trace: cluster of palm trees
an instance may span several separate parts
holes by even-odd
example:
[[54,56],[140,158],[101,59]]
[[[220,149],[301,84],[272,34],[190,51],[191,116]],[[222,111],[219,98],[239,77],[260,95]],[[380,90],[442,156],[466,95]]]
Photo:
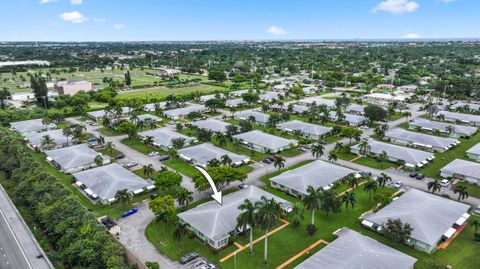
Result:
[[277,220],[283,213],[282,209],[279,203],[272,198],[268,200],[266,197],[262,196],[260,200],[254,203],[247,199],[238,207],[241,212],[237,218],[237,228],[241,231],[249,231],[250,249],[250,254],[253,255],[253,230],[260,227],[264,232],[264,262],[266,263],[268,259],[268,232],[274,227]]
[[72,139],[74,142],[75,143],[81,143],[81,142],[84,137],[84,131],[86,131],[86,127],[82,125],[78,124],[70,124],[61,130],[63,134],[67,139],[67,144],[69,144],[68,139],[69,141],[69,137],[72,137]]
[[[457,200],[460,201],[465,199],[469,197],[468,187],[466,184],[462,183],[457,183],[453,188],[453,192],[458,195]],[[442,188],[441,181],[438,179],[434,179],[426,184],[429,191],[433,194],[436,192],[440,192]]]

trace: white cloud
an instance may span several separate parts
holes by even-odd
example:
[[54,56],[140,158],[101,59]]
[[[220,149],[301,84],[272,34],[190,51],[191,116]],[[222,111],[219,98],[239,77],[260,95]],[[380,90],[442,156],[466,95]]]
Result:
[[76,11],[72,11],[74,12],[66,12],[59,15],[59,17],[65,21],[71,22],[74,23],[82,23],[88,20],[88,18],[84,16],[80,13]]
[[122,24],[114,24],[113,26],[115,30],[122,30],[124,27],[124,25]]
[[102,23],[106,22],[106,19],[104,18],[97,18],[95,17],[91,19],[95,22]]
[[401,38],[408,39],[414,39],[421,38],[421,35],[414,33],[409,33],[411,34],[406,34],[401,37]]
[[74,5],[81,5],[83,2],[83,0],[71,0],[71,4]]
[[375,13],[381,11],[389,12],[394,14],[398,14],[407,13],[413,12],[419,8],[419,4],[416,2],[409,0],[386,0],[381,2],[371,10],[371,11]]
[[267,31],[269,34],[278,35],[284,35],[288,33],[283,29],[279,27],[275,26],[272,26],[268,28]]
[[39,3],[42,4],[46,4],[60,1],[58,0],[40,0]]

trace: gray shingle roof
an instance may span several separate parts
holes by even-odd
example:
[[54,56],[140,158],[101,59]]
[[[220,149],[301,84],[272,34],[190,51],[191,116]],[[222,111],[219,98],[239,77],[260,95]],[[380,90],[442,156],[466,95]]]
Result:
[[218,120],[209,118],[211,119],[209,119],[196,121],[191,123],[193,125],[199,127],[199,128],[208,130],[214,132],[218,132],[225,133],[227,130],[227,126],[231,125],[231,124]]
[[[363,116],[345,113],[343,114],[345,117],[345,121],[353,125],[358,125],[367,121],[367,118]],[[337,115],[336,111],[329,111],[329,116],[333,119],[337,119]]]
[[460,134],[467,135],[469,136],[473,134],[477,131],[476,127],[460,125],[445,123],[441,122],[433,121],[417,118],[415,121],[408,123],[412,126],[417,126],[421,127],[425,129],[434,130],[438,129],[442,132],[446,132],[448,126],[452,126],[454,128],[454,132]]
[[[49,151],[45,151],[46,155],[50,157],[64,169],[68,170],[69,169],[87,165],[94,163],[94,159],[100,154],[94,150],[89,148],[87,144],[81,144],[63,148]],[[108,159],[108,156],[101,156],[105,159]]]
[[234,115],[235,118],[241,120],[246,120],[253,116],[255,118],[255,122],[259,123],[263,123],[263,124],[267,123],[269,118],[270,118],[270,115],[256,111],[252,110],[247,110],[245,111],[241,111],[235,114]]
[[478,179],[480,179],[480,164],[475,162],[468,161],[460,159],[456,159],[451,162],[442,168],[441,167],[440,172],[446,172],[452,174],[457,174],[466,176]]
[[277,202],[282,203],[283,207],[286,208],[291,206],[289,202],[254,186],[249,187],[224,196],[223,197],[223,205],[218,204],[216,201],[210,201],[200,205],[185,212],[178,214],[178,217],[203,234],[212,239],[223,238],[229,233],[235,230],[237,223],[237,218],[241,211],[237,208],[247,199],[254,203],[260,200],[263,195],[268,199],[274,198]]
[[413,229],[411,234],[411,238],[432,245],[437,243],[445,232],[469,209],[468,205],[425,192],[413,188],[379,211],[366,218],[369,221],[380,225],[384,223],[389,219],[401,219],[403,223],[409,223]]
[[466,153],[476,154],[480,155],[480,143],[477,144],[466,151]]
[[154,140],[154,143],[160,146],[163,146],[168,147],[172,145],[172,140],[176,138],[183,138],[185,139],[185,143],[187,144],[191,141],[195,139],[194,138],[186,136],[180,133],[178,133],[172,130],[167,127],[162,128],[140,132],[139,135],[140,137],[145,138],[149,136],[152,136]]
[[326,134],[332,131],[333,128],[329,127],[326,127],[314,124],[308,123],[303,122],[298,120],[294,120],[286,122],[278,124],[277,123],[277,128],[283,130],[289,131],[300,130],[302,133],[307,134],[319,136]]
[[58,129],[56,130],[52,130],[40,133],[36,133],[26,134],[25,136],[32,145],[39,147],[41,147],[41,140],[42,142],[44,136],[49,135],[52,140],[58,145],[66,144],[67,142],[71,142],[71,136],[69,141],[65,135],[63,135],[63,130]]
[[103,200],[107,200],[113,198],[118,190],[126,189],[132,191],[142,189],[148,186],[152,185],[151,181],[145,180],[119,165],[119,164],[114,163],[104,166],[102,166],[73,174],[77,181],[79,181],[83,183]]
[[440,111],[435,115],[444,115],[446,119],[451,119],[469,122],[474,122],[479,123],[480,121],[480,116],[476,115],[466,114],[454,112],[446,111]]
[[205,106],[201,105],[194,104],[186,107],[169,110],[166,110],[162,113],[167,116],[171,118],[174,118],[179,117],[185,115],[187,115],[192,112],[202,111],[205,110]]
[[306,195],[308,186],[312,186],[316,189],[320,187],[325,187],[346,176],[357,171],[350,169],[344,167],[320,160],[315,161],[292,170],[287,171],[279,175],[272,178],[271,181]]
[[178,153],[183,156],[194,160],[203,165],[206,165],[209,161],[213,159],[217,159],[220,161],[222,156],[227,155],[231,158],[234,164],[239,164],[243,162],[248,162],[249,160],[248,156],[239,155],[215,146],[210,143],[205,143],[203,144],[197,145],[190,147],[178,150]]
[[425,145],[429,145],[438,148],[445,148],[448,146],[455,144],[456,141],[458,141],[457,139],[441,137],[414,132],[408,131],[401,128],[396,128],[386,132],[385,135],[387,137],[398,139],[412,143],[422,144]]
[[234,138],[243,140],[243,141],[262,146],[269,149],[274,150],[279,148],[286,147],[291,144],[297,145],[297,141],[292,139],[287,139],[272,135],[256,130],[236,135],[233,136]]
[[375,240],[347,228],[343,228],[344,232],[341,236],[323,248],[306,260],[294,268],[297,269],[316,269],[318,268],[333,269],[411,269],[415,263],[416,259],[401,252],[393,248],[384,245]]
[[16,132],[21,133],[36,132],[47,129],[52,129],[56,128],[56,125],[52,123],[47,125],[42,124],[42,119],[32,119],[34,120],[19,121],[10,123],[11,127],[13,127]]

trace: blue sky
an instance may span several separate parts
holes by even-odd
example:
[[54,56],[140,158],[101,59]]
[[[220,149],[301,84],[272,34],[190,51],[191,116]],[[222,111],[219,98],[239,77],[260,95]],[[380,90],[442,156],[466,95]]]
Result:
[[124,41],[147,40],[206,40],[285,39],[345,39],[420,38],[451,38],[480,37],[480,1],[476,0],[1,0],[0,33],[0,41],[20,41],[24,40],[45,41]]

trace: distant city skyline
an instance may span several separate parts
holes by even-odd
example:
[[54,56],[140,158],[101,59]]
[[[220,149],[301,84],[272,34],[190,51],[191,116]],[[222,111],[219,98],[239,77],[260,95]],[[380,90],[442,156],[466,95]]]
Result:
[[119,1],[115,0],[3,0],[0,7],[4,11],[0,19],[0,41],[185,41],[208,40],[391,40],[430,39],[434,40],[449,39],[475,39],[480,36],[479,30],[480,20],[477,12],[480,8],[480,2],[471,0],[357,0],[316,1],[304,0],[256,0],[229,1],[213,0],[164,0],[160,1],[134,0]]

